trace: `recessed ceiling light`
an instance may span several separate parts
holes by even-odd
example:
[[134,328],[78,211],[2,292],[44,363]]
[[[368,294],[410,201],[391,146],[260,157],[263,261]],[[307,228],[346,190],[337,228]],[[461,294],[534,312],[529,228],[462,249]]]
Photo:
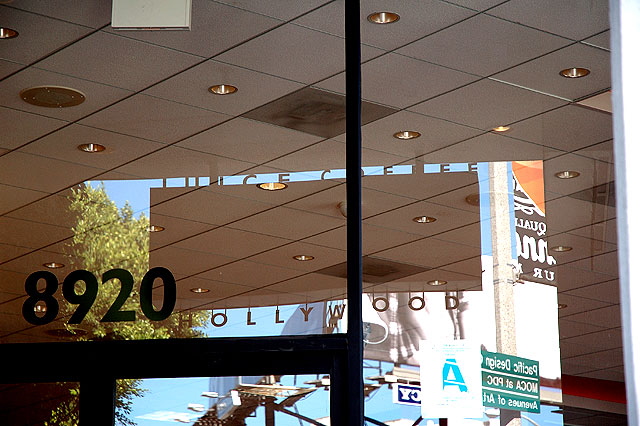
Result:
[[414,217],[412,220],[417,223],[431,223],[436,221],[437,219],[433,217],[425,216],[417,216],[419,217]]
[[510,126],[501,126],[503,125],[495,127],[492,130],[496,132],[505,132],[509,130],[510,130]]
[[98,144],[90,143],[86,143],[88,144],[82,144],[77,147],[80,150],[84,152],[91,153],[96,153],[104,151],[106,148],[105,146]]
[[406,140],[418,138],[422,134],[416,131],[401,131],[393,134],[393,137],[399,139]]
[[283,183],[279,182],[268,182],[270,183],[266,183],[258,184],[257,187],[264,190],[271,191],[283,190],[283,189],[287,188],[287,185]]
[[579,176],[581,174],[577,171],[573,171],[569,170],[567,171],[563,171],[555,173],[555,177],[559,178],[560,179],[569,179],[574,178]]
[[443,280],[430,280],[432,281],[428,281],[427,284],[433,286],[439,286],[446,285],[447,283],[447,281]]
[[589,70],[585,68],[573,67],[571,68],[565,69],[561,71],[560,70],[560,75],[567,78],[578,78],[583,77],[589,74],[590,72]]
[[84,94],[74,89],[57,86],[37,86],[31,88],[25,89],[20,92],[20,97],[26,102],[33,105],[38,106],[54,108],[60,108],[76,106],[84,102],[86,98]]
[[564,309],[568,307],[568,305],[567,304],[559,303],[558,304],[558,309]]
[[314,259],[314,256],[308,255],[297,255],[292,258],[298,261],[309,261]]
[[567,246],[560,245],[551,247],[550,246],[550,250],[556,252],[567,252],[572,250],[573,249],[571,246]]
[[57,262],[48,262],[43,264],[46,268],[55,269],[63,268],[65,265],[61,263]]
[[198,287],[194,288],[191,288],[190,291],[197,294],[207,293],[211,291],[210,290],[206,288]]
[[226,84],[218,84],[220,85],[216,85],[209,87],[209,91],[214,94],[221,95],[226,95],[236,93],[238,89],[235,86]]
[[0,39],[5,39],[14,38],[18,36],[19,34],[18,32],[12,29],[4,27],[0,27]]
[[369,21],[376,24],[386,24],[393,23],[399,20],[399,15],[395,13],[391,12],[378,12],[370,14],[367,18]]
[[47,311],[47,306],[43,304],[36,304],[34,307],[34,312],[37,313],[46,313]]
[[476,194],[471,194],[466,197],[465,198],[465,202],[470,205],[475,206],[479,206],[480,204],[480,198],[479,194],[475,193]]
[[161,232],[165,230],[165,227],[158,225],[151,225],[147,228],[148,230],[148,232]]

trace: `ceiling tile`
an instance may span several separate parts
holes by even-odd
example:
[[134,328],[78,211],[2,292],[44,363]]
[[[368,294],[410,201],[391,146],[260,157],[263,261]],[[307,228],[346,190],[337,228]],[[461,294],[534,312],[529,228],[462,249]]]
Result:
[[[400,111],[391,115],[363,126],[362,131],[362,143],[364,148],[375,150],[408,158],[414,158],[462,140],[478,135],[481,131],[446,121],[407,111]],[[407,130],[421,132],[421,137],[411,140],[400,140],[393,137],[394,133]],[[342,140],[342,136],[335,139]]]
[[[407,263],[423,267],[436,268],[451,264],[477,256],[477,263],[478,273],[481,269],[480,262],[480,249],[473,247],[444,241],[435,237],[431,237],[409,243],[403,246],[376,253],[377,257],[403,263]],[[454,268],[450,270],[457,271]]]
[[622,332],[621,328],[615,328],[565,339],[560,343],[574,344],[583,346],[582,353],[605,349],[613,349],[622,347]]
[[571,321],[564,318],[559,318],[558,323],[559,321],[560,338],[567,338],[581,335],[595,332],[604,330],[606,328],[592,324],[588,324],[580,322]]
[[[0,181],[8,185],[46,192],[55,192],[85,181],[99,174],[101,169],[74,164],[66,161],[62,161],[15,151],[0,158]],[[38,173],[32,172],[38,169]]]
[[[414,0],[390,3],[384,0],[370,0],[362,3],[361,8],[361,40],[363,44],[373,46],[387,50],[391,50],[441,29],[473,14],[473,11],[440,1],[430,0]],[[342,37],[344,37],[344,1],[334,1],[294,21],[294,23]],[[392,25],[377,25],[368,21],[367,16],[372,13],[388,10],[400,15],[400,19]]]
[[227,227],[219,227],[193,236],[173,244],[173,246],[192,250],[196,251],[216,254],[235,259],[238,259],[252,256],[252,260],[259,262],[261,261],[256,259],[256,253],[260,253],[266,251],[273,253],[276,247],[286,244],[288,240],[257,233],[253,233]]
[[568,265],[560,265],[556,266],[556,280],[559,293],[560,292],[565,292],[599,283],[610,282],[614,276],[596,272],[586,269],[576,267],[570,264]]
[[[0,82],[0,96],[3,100],[3,106],[14,109],[63,120],[70,121],[76,120],[117,101],[132,93],[128,91],[52,72],[30,67]],[[22,90],[38,86],[59,86],[76,89],[85,95],[85,101],[78,105],[66,108],[51,108],[32,105],[23,101],[19,95]]]
[[443,66],[476,74],[486,76],[531,59],[568,44],[568,40],[496,18],[481,14],[399,49],[397,52]]
[[278,20],[244,10],[208,0],[192,0],[191,23],[191,29],[184,31],[140,31],[116,30],[110,27],[107,31],[129,38],[135,39],[204,57],[211,57],[261,33],[279,24]]
[[[389,53],[362,64],[362,95],[364,100],[400,108],[404,108],[468,83],[477,79],[476,76],[453,70],[418,59],[394,53]],[[337,92],[344,93],[344,74],[342,73],[316,84],[317,87]],[[398,70],[402,70],[402,78],[405,84],[393,84],[394,80],[398,78]]]
[[471,162],[512,161],[540,160],[556,152],[541,145],[494,133],[486,133],[481,135],[444,148],[420,157],[424,163]]
[[198,108],[145,95],[139,94],[120,102],[85,119],[79,123],[82,124],[160,142],[171,143],[195,134],[211,127],[229,118],[229,116]]
[[[326,267],[341,263],[346,261],[346,251],[302,242],[293,242],[293,243],[278,247],[270,251],[252,256],[250,260],[258,263],[279,266],[285,268],[294,269],[303,272],[311,272]],[[306,261],[299,261],[293,258],[300,255],[314,256],[314,259]]]
[[582,42],[584,43],[605,49],[610,51],[610,31],[607,30],[599,34],[589,38],[588,38]]
[[494,6],[500,3],[504,2],[504,0],[449,0],[449,2],[456,4],[478,11],[482,11]]
[[[344,41],[338,37],[293,25],[284,25],[224,53],[216,58],[220,61],[303,83],[313,83],[341,71],[344,67]],[[316,53],[323,52],[322,56]]]
[[577,154],[596,159],[601,161],[608,162],[613,164],[614,160],[613,145],[613,141],[611,138],[610,140],[597,144],[584,148],[575,152]]
[[572,321],[594,324],[608,328],[615,328],[621,326],[620,314],[618,305],[612,305],[614,306],[605,307],[571,315],[566,316],[565,318]]
[[213,228],[215,225],[208,224],[191,220],[182,219],[157,213],[153,208],[150,215],[149,222],[152,225],[162,226],[164,230],[160,232],[154,232],[150,233],[150,241],[149,245],[150,251],[168,245],[172,244],[185,238],[200,234]]
[[[611,88],[610,65],[610,53],[601,49],[577,43],[500,73],[493,76],[494,79],[567,99],[573,100]],[[566,78],[560,75],[560,71],[573,67],[583,67],[592,71],[587,76],[580,78]]]
[[197,274],[203,271],[212,269],[217,266],[227,263],[233,260],[227,257],[199,251],[183,249],[172,246],[168,246],[151,252],[149,258],[149,268],[159,266],[164,267],[175,273],[187,275]]
[[547,225],[551,234],[560,231],[569,231],[587,226],[594,223],[598,223],[603,220],[607,220],[615,217],[615,208],[568,197],[546,201]]
[[0,148],[14,149],[39,137],[65,125],[67,122],[9,108],[0,107],[0,126],[3,130],[0,136]]
[[585,237],[590,238],[596,242],[602,241],[614,244],[617,244],[617,238],[616,219],[610,219],[580,228],[574,229],[569,232],[572,234],[579,235]]
[[545,31],[573,39],[579,40],[607,29],[609,25],[609,14],[608,1],[597,1],[585,2],[581,0],[566,0],[559,2],[552,0],[545,0],[533,2],[525,0],[511,0],[492,9],[489,14],[516,22]]
[[[109,169],[154,151],[164,146],[163,144],[81,125],[74,124],[42,138],[23,148],[22,152],[39,155],[102,169]],[[78,145],[88,143],[105,145],[106,149],[99,153],[87,153],[78,149]]]
[[285,154],[293,152],[313,143],[320,141],[320,137],[281,127],[244,118],[236,118],[178,143],[179,146],[207,153],[211,153],[257,164],[263,163]]
[[[596,371],[592,371],[585,373],[581,374],[581,376],[586,377],[605,380],[611,380],[615,381],[624,382],[625,380],[625,376],[623,362],[619,366],[614,368],[609,368]],[[618,419],[611,420],[601,417],[600,419],[596,418],[596,421],[611,421],[615,426],[615,422],[618,422]]]
[[562,105],[567,102],[552,97],[513,86],[487,79],[483,79],[410,108],[412,111],[485,130],[489,130],[500,125],[507,125]]
[[[250,110],[303,87],[301,84],[242,68],[213,61],[207,61],[163,82],[144,92],[145,94],[231,115],[239,115]],[[238,91],[231,95],[224,96],[212,94],[208,88],[216,84],[229,84],[237,87]]]
[[[595,298],[583,297],[577,296],[573,290],[569,292],[562,292],[558,294],[558,303],[561,304],[568,305],[566,307],[558,310],[558,314],[559,320],[564,320],[572,315],[609,306],[612,304],[605,301],[596,300]],[[588,333],[595,331],[590,329],[584,329],[584,327],[576,327],[582,332],[578,333],[571,333],[571,336]],[[564,322],[570,322],[569,326],[582,323],[577,323],[574,321],[568,320]],[[596,330],[600,330],[601,325],[596,328]],[[562,337],[568,337],[561,333]],[[567,332],[571,329],[568,327]]]
[[[38,67],[84,79],[130,90],[140,90],[199,62],[202,58],[112,34],[100,31],[58,52],[38,63]],[[88,61],[86,52],[99,52],[99,55],[92,55]]]
[[33,248],[40,248],[66,238],[72,235],[71,230],[62,226],[51,225],[28,220],[5,217],[0,217],[0,240],[5,244],[21,247]]
[[224,3],[242,9],[249,10],[254,12],[284,20],[288,20],[305,13],[328,2],[325,0],[281,0],[276,3],[266,3],[261,0],[219,0],[220,3]]
[[23,64],[30,64],[42,58],[51,52],[68,44],[91,32],[91,29],[56,19],[52,19],[37,13],[31,13],[11,7],[0,5],[0,13],[3,18],[3,25],[18,32],[18,37],[3,41],[3,48],[0,58]]
[[[556,194],[568,195],[580,191],[593,188],[596,191],[595,187],[610,182],[614,180],[614,171],[613,164],[586,157],[581,155],[568,153],[544,161],[545,191]],[[558,179],[555,174],[563,171],[576,171],[581,174],[575,178],[567,179]]]
[[595,272],[601,274],[605,274],[616,279],[618,276],[618,254],[617,250],[600,253],[596,252],[590,256],[581,260],[570,263],[573,267]]
[[2,79],[15,72],[25,67],[24,66],[24,65],[18,63],[5,60],[0,60],[0,79]]
[[563,107],[523,121],[512,127],[508,134],[512,137],[525,140],[549,147],[565,151],[571,151],[612,139],[612,126],[611,115],[573,105]]
[[311,236],[343,225],[345,220],[298,210],[284,207],[276,207],[276,208],[257,214],[251,216],[237,222],[233,226],[236,228],[252,231],[294,240],[306,238]]
[[21,0],[10,5],[12,7],[35,13],[39,15],[43,15],[60,20],[69,22],[94,28],[98,28],[103,26],[109,24],[111,17],[111,3],[100,0],[83,0],[79,1],[51,0],[44,2],[37,0]]
[[242,260],[223,266],[217,268],[213,270],[200,274],[199,277],[216,282],[224,284],[231,283],[245,286],[247,289],[265,286],[274,283],[285,280],[300,274],[300,271],[271,265],[257,263],[249,260]]
[[2,201],[2,211],[0,211],[0,215],[3,215],[12,210],[19,208],[24,205],[30,203],[47,195],[49,193],[32,190],[10,185],[0,184],[0,198]]

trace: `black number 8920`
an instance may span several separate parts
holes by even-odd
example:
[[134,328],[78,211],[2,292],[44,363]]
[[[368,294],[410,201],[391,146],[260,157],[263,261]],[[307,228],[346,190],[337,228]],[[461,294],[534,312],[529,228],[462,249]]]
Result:
[[[168,269],[161,267],[154,267],[145,274],[140,284],[140,306],[143,313],[149,320],[160,321],[168,318],[172,313],[176,303],[176,280]],[[22,315],[27,322],[36,325],[43,325],[51,322],[57,317],[59,310],[59,304],[54,295],[58,289],[58,278],[50,271],[38,271],[29,275],[25,282],[25,290],[28,296],[22,307]],[[99,288],[98,281],[94,274],[85,270],[75,270],[67,275],[62,284],[62,295],[70,303],[78,306],[68,321],[69,324],[80,324],[93,305],[97,297]],[[118,295],[100,321],[106,322],[136,321],[136,312],[132,310],[125,310],[121,309],[130,295],[134,284],[134,279],[130,272],[124,269],[111,269],[102,275],[102,284],[115,279],[119,281],[121,286]],[[153,286],[156,279],[162,280],[164,293],[163,304],[158,311],[153,304],[152,297]],[[79,282],[84,282],[85,290],[79,294],[75,285]],[[44,305],[44,315],[38,316],[36,312],[38,306]],[[43,290],[38,291],[38,284],[39,280],[44,280],[45,286]]]

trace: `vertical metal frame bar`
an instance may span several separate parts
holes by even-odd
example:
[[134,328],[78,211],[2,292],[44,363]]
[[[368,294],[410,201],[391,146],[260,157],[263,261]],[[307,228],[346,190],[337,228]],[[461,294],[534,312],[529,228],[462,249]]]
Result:
[[351,426],[364,425],[364,387],[362,375],[363,355],[362,300],[362,267],[361,176],[361,69],[360,34],[360,0],[345,0],[345,48],[346,80],[346,165],[347,187],[347,286],[348,326],[347,337],[348,341],[346,386],[349,403],[348,420],[345,424]]

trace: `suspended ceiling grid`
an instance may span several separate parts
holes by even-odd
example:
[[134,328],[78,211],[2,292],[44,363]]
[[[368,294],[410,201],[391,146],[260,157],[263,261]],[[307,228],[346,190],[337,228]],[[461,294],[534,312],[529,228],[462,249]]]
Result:
[[[40,331],[27,327],[20,317],[24,278],[45,262],[63,254],[72,218],[65,214],[68,189],[88,180],[186,177],[333,169],[344,167],[344,134],[328,138],[248,119],[243,114],[306,87],[344,94],[342,1],[193,1],[192,31],[122,32],[110,28],[110,2],[86,1],[74,5],[61,1],[16,0],[0,6],[2,25],[18,30],[20,37],[0,41],[0,97],[2,101],[0,148],[0,280],[3,342],[47,339]],[[611,115],[573,102],[610,89],[607,1],[480,1],[363,1],[362,10],[363,99],[394,112],[363,127],[364,166],[544,159],[549,243],[573,246],[573,251],[557,254],[559,302],[569,306],[559,312],[563,373],[623,381],[617,275]],[[345,260],[344,220],[335,205],[345,199],[343,180],[291,184],[286,191],[267,193],[250,186],[151,189],[151,218],[168,229],[151,237],[151,263],[170,265],[179,282],[183,304],[202,304],[187,290],[193,285],[214,286],[216,298],[230,301],[239,294],[249,295],[257,287],[283,304],[303,296],[338,297],[344,292],[344,280],[313,272]],[[473,173],[435,177],[426,175],[367,177],[363,180],[364,254],[433,269],[410,278],[418,281],[446,277],[453,283],[478,282],[478,210],[463,201],[478,189]],[[37,85],[70,86],[86,94],[86,102],[71,108],[40,108],[21,101],[19,91]],[[371,24],[364,17],[378,10],[394,10],[402,19],[385,27]],[[231,96],[212,96],[205,89],[221,81],[239,86],[239,92]],[[557,75],[560,70],[574,65],[591,69],[587,78],[568,80]],[[82,142],[104,143],[109,149],[100,155],[86,155],[75,148]],[[423,133],[416,141],[397,141],[391,134],[408,128]],[[410,219],[423,213],[439,217],[429,228],[416,226]],[[562,170],[579,170],[579,178],[560,181],[553,174]],[[290,256],[313,251],[314,262],[294,263]],[[489,129],[502,124],[512,125],[509,133],[497,134]],[[69,270],[55,271],[61,279]]]

